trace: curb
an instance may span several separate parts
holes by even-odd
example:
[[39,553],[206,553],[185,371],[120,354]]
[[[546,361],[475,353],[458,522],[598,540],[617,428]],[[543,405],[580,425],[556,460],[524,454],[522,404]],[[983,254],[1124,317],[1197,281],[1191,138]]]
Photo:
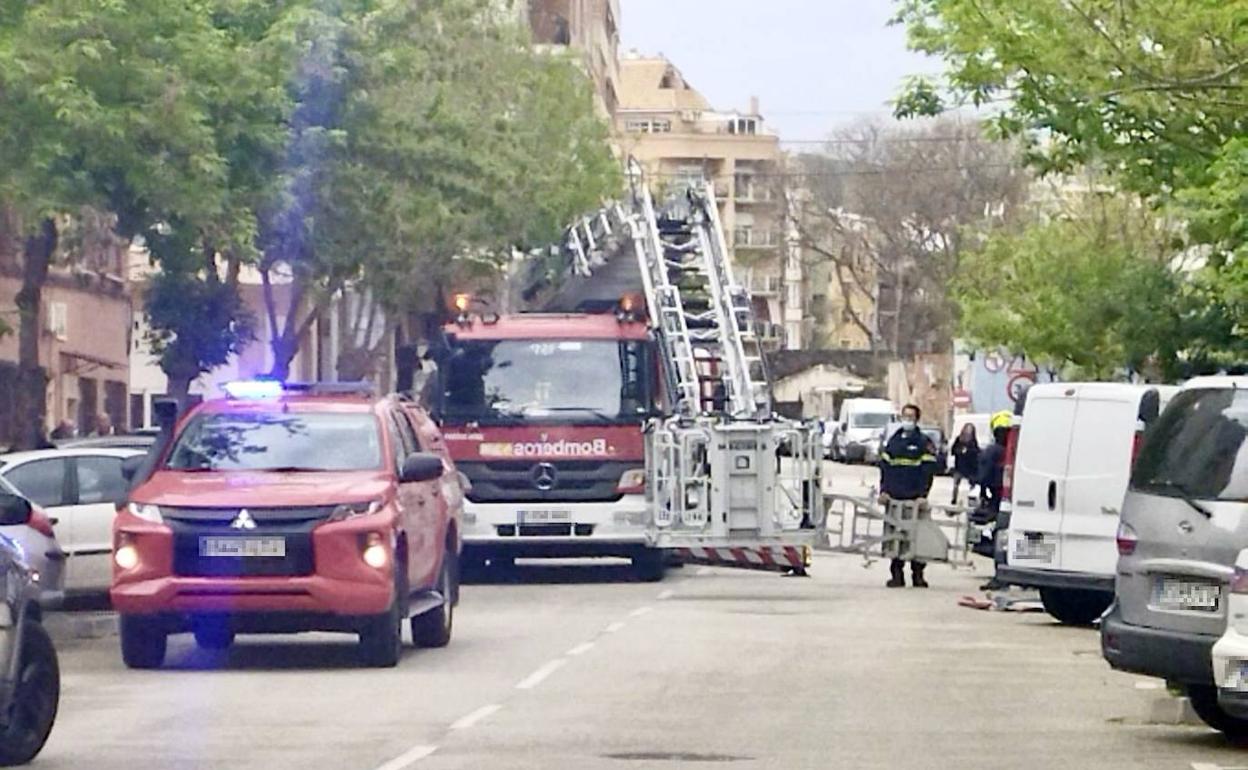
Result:
[[111,612],[91,612],[83,613],[49,612],[44,617],[43,624],[54,642],[65,642],[79,640],[101,639],[116,635],[118,631],[118,619],[116,614]]

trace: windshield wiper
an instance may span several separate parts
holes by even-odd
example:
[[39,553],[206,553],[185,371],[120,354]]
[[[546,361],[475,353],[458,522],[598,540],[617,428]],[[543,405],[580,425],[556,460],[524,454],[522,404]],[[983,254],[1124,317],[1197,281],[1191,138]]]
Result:
[[257,469],[266,472],[298,473],[305,472],[320,472],[325,469],[303,466],[299,466],[290,465],[286,466],[269,467]]
[[1167,480],[1148,481],[1144,486],[1155,488],[1172,490],[1179,493],[1179,497],[1192,508],[1203,515],[1207,518],[1211,519],[1213,515],[1211,511],[1196,500],[1188,488],[1181,483]]
[[541,412],[564,413],[583,413],[593,417],[601,422],[610,423],[615,423],[616,419],[599,409],[591,407],[561,406],[555,406],[551,407],[540,407],[536,411]]

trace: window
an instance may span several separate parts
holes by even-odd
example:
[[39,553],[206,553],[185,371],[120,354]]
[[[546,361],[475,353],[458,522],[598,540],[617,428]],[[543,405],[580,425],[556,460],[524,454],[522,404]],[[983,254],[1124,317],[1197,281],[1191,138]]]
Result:
[[645,120],[644,118],[625,121],[625,131],[632,133],[670,133],[672,129],[671,120],[661,119]]
[[205,413],[196,417],[182,430],[170,454],[166,467],[174,470],[335,471],[376,469],[382,465],[381,445],[377,422],[373,415],[361,413],[295,413],[258,411],[247,413]]
[[734,118],[728,122],[728,133],[736,135],[753,135],[757,133],[757,120],[752,118]]
[[127,493],[128,485],[122,473],[122,459],[117,457],[89,456],[76,457],[78,496],[76,501],[80,504],[91,504],[118,501]]
[[5,471],[4,476],[26,496],[37,505],[44,507],[53,507],[67,504],[66,487],[66,461],[62,459],[48,459],[28,462]]
[[1177,395],[1147,434],[1131,480],[1131,487],[1150,494],[1213,500],[1248,502],[1248,392],[1226,388],[1188,390]]

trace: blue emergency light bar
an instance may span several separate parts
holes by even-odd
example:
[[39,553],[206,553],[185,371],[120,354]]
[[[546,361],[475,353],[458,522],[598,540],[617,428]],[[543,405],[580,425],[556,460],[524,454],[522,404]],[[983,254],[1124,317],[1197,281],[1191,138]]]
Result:
[[288,394],[327,395],[354,395],[368,398],[375,397],[377,393],[376,386],[368,382],[331,382],[315,383],[285,382],[269,379],[255,379],[229,382],[222,385],[223,389],[229,398],[239,400],[257,400],[276,399]]

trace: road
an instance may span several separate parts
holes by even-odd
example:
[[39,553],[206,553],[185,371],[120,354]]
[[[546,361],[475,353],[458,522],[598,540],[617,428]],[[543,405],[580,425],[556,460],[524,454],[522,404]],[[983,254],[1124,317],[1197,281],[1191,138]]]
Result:
[[[1113,672],[1101,661],[1095,631],[1059,627],[1044,615],[978,611],[956,606],[958,597],[972,592],[985,575],[933,566],[930,590],[886,590],[887,566],[844,555],[820,554],[809,579],[686,566],[657,584],[631,582],[622,566],[522,565],[490,582],[465,586],[453,643],[445,650],[409,652],[396,671],[357,668],[346,636],[244,637],[228,655],[200,652],[187,637],[175,642],[166,669],[139,673],[122,668],[114,637],[61,645],[64,689],[60,718],[38,768],[270,768],[383,770],[473,768],[661,768],[708,766],[747,768],[1214,768],[1248,764],[1247,760],[1206,728],[1152,723],[1149,712],[1168,697],[1152,681]],[[837,468],[833,486],[870,481],[870,470]]]

